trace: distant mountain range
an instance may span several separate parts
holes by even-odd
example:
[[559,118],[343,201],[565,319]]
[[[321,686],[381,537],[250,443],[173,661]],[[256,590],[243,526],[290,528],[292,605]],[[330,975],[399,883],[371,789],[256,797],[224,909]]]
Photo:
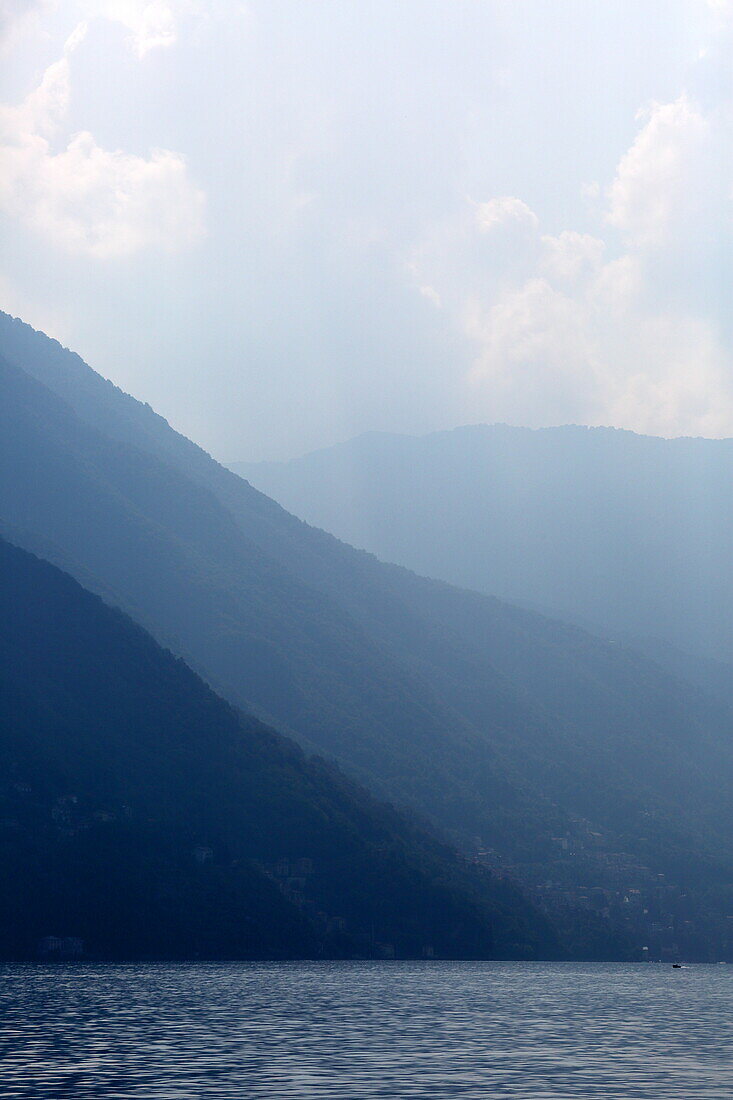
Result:
[[533,606],[609,634],[647,640],[660,658],[665,645],[730,666],[733,653],[733,439],[660,439],[608,428],[565,427],[536,430],[498,425],[479,425],[417,437],[373,433],[286,463],[234,464],[232,468],[298,516],[386,559],[452,583]]
[[[389,566],[296,519],[179,434],[151,410],[104,380],[73,354],[21,323],[0,314],[0,523],[7,538],[63,568],[87,588],[124,611],[191,665],[221,696],[338,763],[376,794],[410,810],[471,857],[522,883],[556,928],[564,951],[576,957],[641,957],[642,950],[701,958],[733,957],[729,912],[733,911],[733,810],[729,795],[733,772],[732,711],[635,650],[526,609]],[[513,937],[516,954],[541,941],[539,931]],[[508,903],[520,928],[531,929],[528,907]]]

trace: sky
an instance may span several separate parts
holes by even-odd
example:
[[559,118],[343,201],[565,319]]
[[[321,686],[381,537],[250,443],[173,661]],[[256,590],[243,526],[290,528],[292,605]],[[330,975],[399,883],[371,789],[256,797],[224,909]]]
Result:
[[156,409],[222,461],[283,459],[372,430],[420,433],[470,423],[499,421],[534,427],[567,423],[604,424],[660,435],[733,435],[733,0],[210,0],[0,0],[0,306],[79,352],[96,370]]

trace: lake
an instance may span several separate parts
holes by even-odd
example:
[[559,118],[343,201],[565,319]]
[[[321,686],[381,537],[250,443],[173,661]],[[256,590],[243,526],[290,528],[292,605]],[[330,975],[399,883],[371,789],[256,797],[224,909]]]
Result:
[[365,1097],[486,1098],[496,1097],[655,1100],[733,1097],[733,966],[695,966],[675,971],[668,965],[492,963],[321,963],[269,964],[0,965],[0,1094],[4,1098],[178,1098],[315,1097],[353,1099]]

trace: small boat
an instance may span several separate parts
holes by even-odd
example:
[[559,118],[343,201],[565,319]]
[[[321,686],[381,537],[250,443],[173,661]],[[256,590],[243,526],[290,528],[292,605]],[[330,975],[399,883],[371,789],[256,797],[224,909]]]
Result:
[[677,963],[673,963],[675,964],[672,964],[672,967],[676,969],[680,969],[683,968],[682,964]]

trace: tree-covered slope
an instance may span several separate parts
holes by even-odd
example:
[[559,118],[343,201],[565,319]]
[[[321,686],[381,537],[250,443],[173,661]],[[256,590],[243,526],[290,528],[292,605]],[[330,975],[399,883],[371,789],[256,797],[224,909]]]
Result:
[[513,889],[467,868],[450,852],[326,765],[222,701],[179,660],[160,648],[142,629],[51,565],[0,540],[0,863],[3,885],[0,909],[0,955],[32,957],[44,936],[83,938],[86,953],[107,957],[265,957],[379,955],[393,947],[399,955],[486,956],[552,952],[553,941],[547,925]]
[[[2,376],[0,517],[15,540],[60,564],[96,591],[116,602],[203,673],[229,700],[249,704],[303,741],[336,758],[380,793],[419,809],[464,844],[559,897],[565,917],[586,903],[586,888],[617,898],[597,906],[600,934],[648,943],[659,874],[679,896],[694,897],[694,914],[677,906],[696,951],[724,952],[726,897],[711,897],[717,884],[733,881],[730,713],[634,652],[548,618],[389,566],[298,520],[172,430],[162,418],[106,382],[73,355],[21,323],[0,318],[0,348],[7,357]],[[624,905],[629,890],[648,899],[629,926]]]

